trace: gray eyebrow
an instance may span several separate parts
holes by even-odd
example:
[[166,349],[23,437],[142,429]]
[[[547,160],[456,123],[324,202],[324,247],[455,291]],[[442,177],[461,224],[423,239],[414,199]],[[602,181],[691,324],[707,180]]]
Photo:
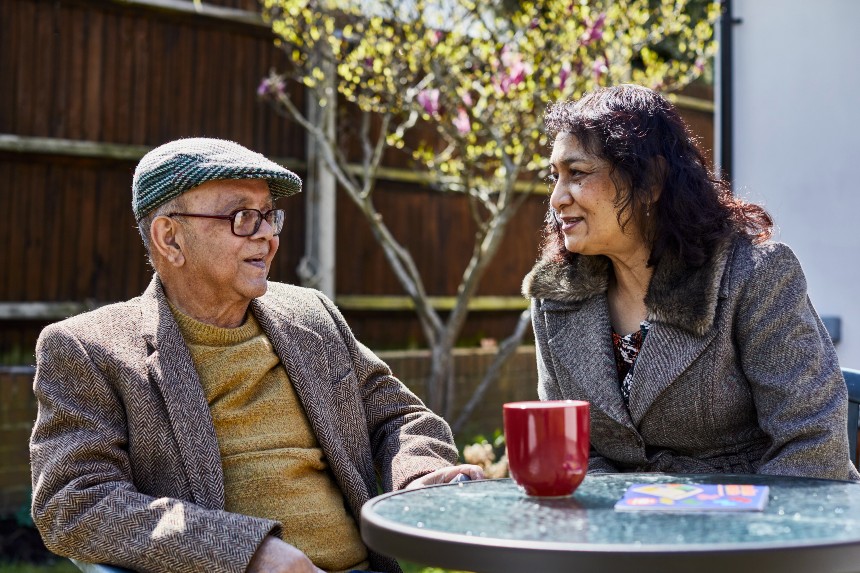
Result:
[[[230,201],[225,204],[224,209],[228,212],[232,212],[236,210],[250,207],[244,207],[245,202],[245,198],[237,198],[237,199]],[[270,198],[266,205],[260,210],[264,212],[270,210],[274,208],[274,201]]]

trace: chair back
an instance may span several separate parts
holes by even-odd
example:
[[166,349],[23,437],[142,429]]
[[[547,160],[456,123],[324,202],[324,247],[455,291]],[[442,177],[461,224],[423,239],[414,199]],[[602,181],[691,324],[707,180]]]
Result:
[[860,467],[858,463],[857,444],[858,426],[858,421],[860,421],[860,370],[843,368],[842,372],[846,382],[848,397],[848,413],[847,426],[849,446],[849,454],[852,461],[856,467]]

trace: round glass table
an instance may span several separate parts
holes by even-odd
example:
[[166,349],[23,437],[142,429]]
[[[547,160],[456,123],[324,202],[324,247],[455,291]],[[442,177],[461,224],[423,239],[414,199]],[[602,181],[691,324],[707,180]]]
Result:
[[[453,569],[492,573],[521,572],[612,572],[661,573],[682,572],[806,572],[811,573],[860,572],[860,483],[760,475],[722,475],[606,474],[589,476],[571,497],[545,499],[528,497],[510,479],[467,482],[389,493],[369,501],[361,512],[361,532],[367,545],[378,552],[404,560]],[[617,511],[613,507],[630,485],[637,483],[751,484],[770,486],[769,500],[763,511],[669,513]]]

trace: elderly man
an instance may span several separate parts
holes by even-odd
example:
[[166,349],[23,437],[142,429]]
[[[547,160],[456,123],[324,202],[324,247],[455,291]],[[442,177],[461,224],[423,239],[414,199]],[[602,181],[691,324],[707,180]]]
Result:
[[387,365],[356,340],[334,304],[318,291],[266,281],[285,216],[273,200],[300,192],[301,182],[294,173],[235,143],[212,139],[181,139],[148,152],[135,170],[132,207],[156,274],[142,296],[47,326],[38,342],[35,388],[39,409],[30,444],[33,476],[33,517],[48,547],[57,553],[90,562],[108,562],[141,571],[309,572],[359,570],[398,571],[397,563],[365,548],[356,521],[363,503],[377,493],[378,479],[385,491],[448,481],[462,473],[474,479],[483,477],[476,466],[452,466],[457,457],[449,427],[393,376]]

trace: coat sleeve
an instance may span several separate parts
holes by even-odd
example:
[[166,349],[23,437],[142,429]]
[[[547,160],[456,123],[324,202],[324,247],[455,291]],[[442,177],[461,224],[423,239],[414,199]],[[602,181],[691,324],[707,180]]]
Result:
[[[548,342],[548,337],[544,322],[544,314],[540,309],[539,301],[533,298],[531,304],[533,326],[535,335],[535,339],[538,379],[538,395],[541,400],[560,400],[572,398],[563,394],[552,363],[552,355]],[[606,458],[598,453],[594,448],[590,447],[588,473],[615,473],[619,470]]]
[[787,246],[777,243],[752,250],[755,270],[745,278],[735,318],[734,330],[743,371],[749,382],[757,412],[760,428],[770,436],[772,442],[757,470],[762,473],[841,479],[860,479],[849,459],[847,436],[847,391],[832,341],[808,298],[806,281],[799,262]]
[[375,466],[385,491],[401,489],[415,479],[433,471],[457,463],[458,454],[449,425],[425,406],[421,400],[393,375],[389,367],[370,350],[357,340],[336,306],[323,294],[318,295],[334,320],[349,351],[362,395]]
[[39,411],[30,442],[33,494],[32,515],[47,547],[57,554],[89,562],[113,564],[144,572],[169,572],[244,571],[253,554],[266,535],[280,532],[277,522],[204,508],[184,500],[164,497],[157,499],[139,492],[133,483],[124,405],[113,383],[99,366],[109,359],[101,349],[87,346],[61,323],[45,328],[37,344],[37,367],[34,386]]

